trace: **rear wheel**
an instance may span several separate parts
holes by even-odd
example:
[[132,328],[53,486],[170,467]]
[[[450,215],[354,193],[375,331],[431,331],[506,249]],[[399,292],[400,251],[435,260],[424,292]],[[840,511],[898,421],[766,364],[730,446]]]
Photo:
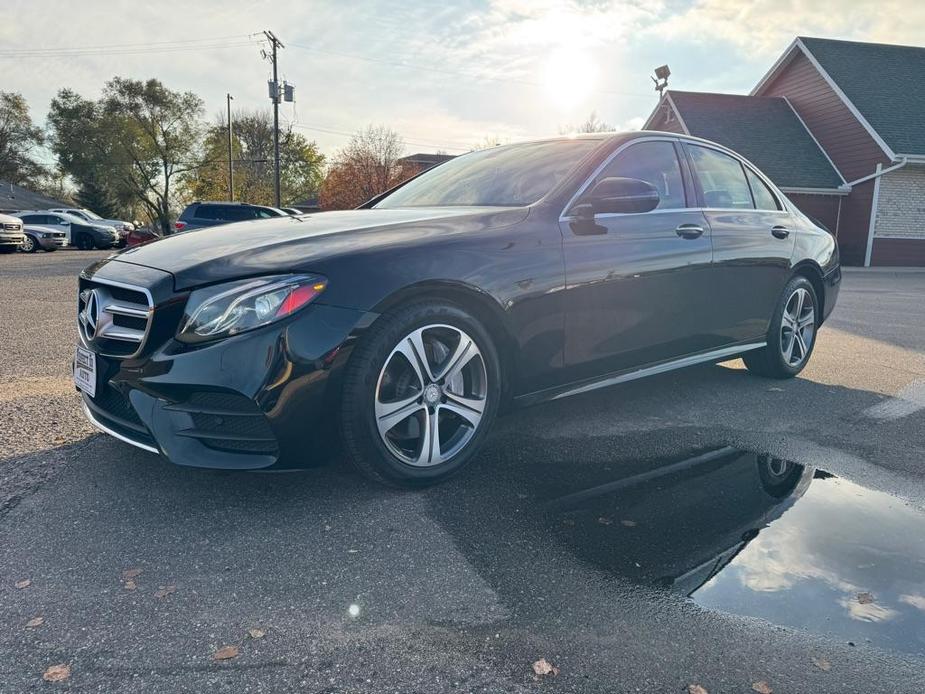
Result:
[[805,277],[797,276],[790,280],[782,293],[769,328],[766,348],[743,354],[743,360],[750,371],[766,377],[782,379],[796,376],[807,364],[814,348],[818,317],[818,300],[813,286]]
[[421,486],[442,481],[460,469],[476,454],[496,414],[500,395],[500,371],[497,353],[490,336],[477,320],[461,308],[449,304],[432,302],[415,304],[381,317],[352,355],[345,378],[342,412],[342,431],[348,455],[358,469],[377,480],[408,486]]

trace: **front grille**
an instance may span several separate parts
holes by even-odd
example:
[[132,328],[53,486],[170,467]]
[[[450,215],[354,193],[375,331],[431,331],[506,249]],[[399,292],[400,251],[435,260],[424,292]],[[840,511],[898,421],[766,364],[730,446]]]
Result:
[[10,231],[21,231],[21,225],[17,223],[3,223],[2,226],[3,230]]
[[264,414],[260,411],[255,402],[239,394],[223,392],[198,392],[184,402],[168,405],[167,409],[188,413],[192,422],[192,428],[178,431],[178,435],[195,439],[207,447],[217,451],[270,455],[278,454],[277,442]]
[[112,283],[100,279],[88,280],[81,279],[78,301],[78,328],[85,343],[94,345],[102,355],[120,357],[127,357],[137,355],[144,346],[153,313],[153,304],[148,292],[141,288]]

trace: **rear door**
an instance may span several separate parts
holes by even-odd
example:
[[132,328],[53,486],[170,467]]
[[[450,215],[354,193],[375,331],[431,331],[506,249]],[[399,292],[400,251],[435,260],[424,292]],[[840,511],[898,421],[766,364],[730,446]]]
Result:
[[[578,380],[666,360],[716,347],[717,341],[710,324],[714,291],[711,278],[712,251],[709,226],[696,204],[696,198],[680,145],[674,137],[658,137],[636,140],[618,150],[613,157],[581,190],[590,191],[598,180],[608,177],[625,177],[646,180],[658,189],[661,201],[655,210],[645,213],[596,215],[592,223],[570,216],[568,208],[559,223],[563,234],[566,277],[566,380]],[[580,193],[569,207],[581,202]]]
[[732,342],[764,339],[773,310],[791,273],[791,259],[794,247],[793,220],[773,191],[756,171],[732,155],[717,148],[688,142],[684,144],[704,214],[712,232],[718,330]]

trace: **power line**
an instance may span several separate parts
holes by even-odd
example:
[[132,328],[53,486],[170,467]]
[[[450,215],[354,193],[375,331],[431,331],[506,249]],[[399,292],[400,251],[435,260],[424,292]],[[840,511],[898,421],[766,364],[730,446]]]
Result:
[[226,38],[235,39],[231,41],[218,39],[202,39],[194,41],[182,41],[160,42],[145,44],[114,44],[110,45],[60,48],[43,48],[14,50],[6,49],[0,50],[0,58],[40,58],[73,57],[89,55],[133,55],[159,53],[169,53],[232,48],[258,45],[250,35],[237,35]]

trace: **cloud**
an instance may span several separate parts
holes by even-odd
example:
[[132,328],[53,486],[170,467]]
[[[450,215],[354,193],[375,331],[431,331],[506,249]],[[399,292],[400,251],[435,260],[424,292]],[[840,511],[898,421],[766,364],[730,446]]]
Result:
[[923,27],[925,23],[925,3],[908,0],[753,0],[746,2],[739,0],[698,0],[686,10],[666,18],[659,28],[667,37],[715,44],[718,40],[728,42],[749,55],[770,58],[776,57],[797,35],[805,35],[879,42],[921,44]]

